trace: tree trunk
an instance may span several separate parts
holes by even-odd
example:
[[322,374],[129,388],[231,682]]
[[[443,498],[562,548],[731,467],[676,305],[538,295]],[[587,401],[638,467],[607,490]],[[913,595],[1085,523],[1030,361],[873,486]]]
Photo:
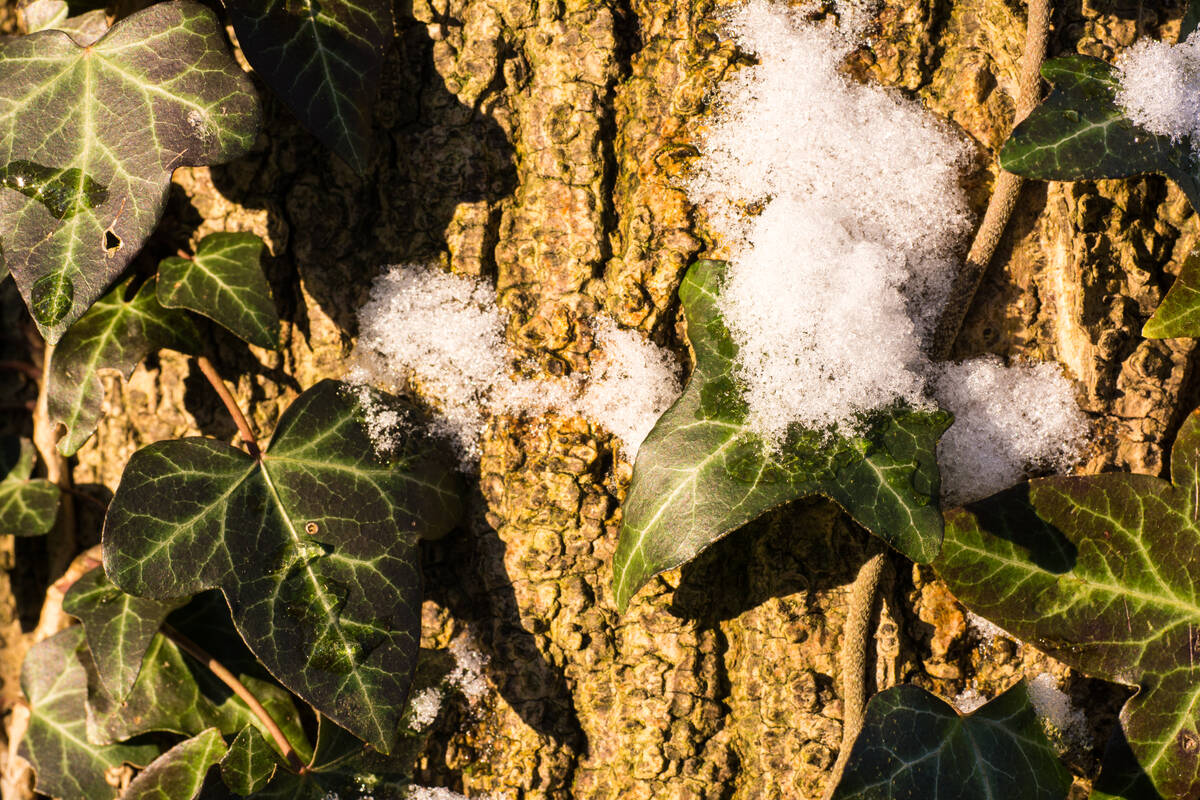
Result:
[[[375,114],[377,155],[372,174],[363,179],[325,152],[264,89],[268,124],[253,153],[231,165],[177,171],[166,221],[141,258],[156,260],[215,230],[252,230],[270,242],[268,273],[287,321],[283,354],[253,351],[217,333],[217,362],[263,434],[301,388],[342,373],[356,334],[355,314],[384,264],[432,262],[493,280],[512,319],[509,338],[553,374],[586,368],[592,343],[589,320],[600,309],[683,353],[675,293],[685,267],[702,251],[721,253],[681,188],[713,90],[745,58],[719,36],[722,0],[566,0],[416,0],[404,9]],[[630,466],[614,457],[608,436],[579,419],[497,420],[488,432],[469,524],[424,549],[427,588],[424,645],[439,648],[465,636],[489,657],[487,695],[444,711],[419,765],[420,780],[475,796],[497,791],[511,798],[666,799],[817,798],[838,754],[842,724],[839,658],[847,585],[878,544],[827,502],[803,501],[766,516],[714,547],[694,564],[651,582],[622,617],[613,605],[611,563]],[[958,344],[957,357],[989,353],[1063,362],[1100,433],[1084,468],[1163,473],[1165,445],[1197,398],[1192,340],[1145,341],[1138,333],[1197,236],[1192,212],[1180,193],[1160,177],[1098,183],[1028,184]],[[849,66],[858,77],[898,87],[961,127],[980,145],[971,194],[980,212],[989,193],[995,152],[1010,130],[1025,7],[1015,0],[886,0],[877,37]],[[1123,691],[1073,674],[1030,648],[1004,639],[982,642],[934,575],[893,556],[874,646],[876,688],[913,681],[951,698],[969,686],[991,697],[1020,675],[1051,671],[1088,709],[1095,749],[1102,745]],[[115,487],[129,454],[153,440],[201,433],[229,439],[235,433],[192,363],[166,351],[139,368],[127,384],[109,381],[110,414],[77,461],[75,481]],[[1137,0],[1087,0],[1058,4],[1050,51],[1110,56],[1138,36],[1174,37],[1182,7],[1146,9]],[[1075,747],[1067,755],[1084,789],[1099,750]]]

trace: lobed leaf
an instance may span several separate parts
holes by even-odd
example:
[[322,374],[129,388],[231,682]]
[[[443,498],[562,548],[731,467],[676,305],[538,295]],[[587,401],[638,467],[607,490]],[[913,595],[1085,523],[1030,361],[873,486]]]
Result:
[[136,452],[127,465],[105,521],[102,547],[106,571],[115,584],[135,595],[167,599],[218,587],[224,592],[240,635],[274,676],[324,714],[386,754],[392,748],[418,649],[421,595],[417,540],[422,531],[448,530],[457,519],[458,486],[450,468],[415,438],[401,443],[390,460],[378,454],[366,430],[358,402],[336,381],[324,381],[301,395],[283,415],[269,448],[259,460],[214,439],[192,439],[158,442]]
[[279,349],[280,320],[261,265],[261,256],[265,243],[253,233],[212,233],[200,241],[193,259],[175,257],[164,259],[158,266],[157,300],[166,308],[184,308],[210,318],[247,342],[268,349]]
[[956,596],[975,611],[1054,657],[1083,672],[1139,688],[1121,710],[1121,722],[1131,750],[1159,791],[1166,797],[1200,796],[1200,663],[1200,596],[1195,578],[1200,571],[1200,413],[1193,413],[1181,428],[1171,455],[1171,482],[1147,475],[1111,474],[1039,479],[948,514],[944,552],[934,565]]
[[855,742],[833,800],[896,800],[919,797],[937,798],[941,800],[1012,797],[1024,800],[1065,800],[1072,779],[1058,760],[1030,704],[1023,680],[969,715],[960,715],[951,705],[917,686],[899,685],[873,696],[867,707],[861,732]]
[[97,302],[67,332],[53,352],[47,390],[49,417],[67,430],[58,444],[58,450],[66,456],[74,455],[94,432],[101,418],[104,389],[99,374],[111,369],[127,379],[137,365],[150,353],[163,347],[195,351],[200,347],[198,332],[186,314],[164,309],[157,300],[154,278],[143,284],[131,299],[126,299],[133,278],[116,287]]
[[46,795],[67,800],[99,800],[116,797],[117,791],[106,779],[108,772],[126,763],[143,766],[158,756],[159,748],[154,745],[117,744],[101,746],[89,744],[86,735],[87,674],[77,655],[83,644],[83,631],[77,625],[32,646],[22,666],[21,686],[32,707],[28,727],[19,747],[19,754],[32,764],[37,774],[37,790]]
[[179,601],[162,601],[135,597],[125,593],[109,581],[102,569],[91,569],[72,585],[63,599],[63,610],[81,620],[87,643],[105,692],[119,703],[124,700],[134,685],[151,642],[169,613],[180,605]]
[[711,544],[774,506],[810,495],[822,495],[836,502],[865,527],[914,561],[928,561],[938,553],[943,520],[937,506],[939,479],[935,455],[936,441],[952,420],[948,414],[898,407],[877,416],[863,436],[852,438],[794,427],[781,452],[774,452],[746,426],[747,412],[733,377],[737,348],[718,313],[716,302],[725,264],[702,260],[689,269],[679,292],[696,361],[695,370],[682,396],[658,421],[639,450],[623,513],[619,544],[614,560],[614,590],[619,607],[625,608],[630,598],[654,575],[688,562]]
[[284,101],[308,130],[360,174],[366,172],[371,149],[371,109],[376,96],[384,57],[394,35],[392,4],[386,0],[333,0],[290,3],[285,0],[225,0],[240,45],[253,68]]
[[35,449],[30,441],[14,436],[0,437],[0,492],[0,533],[21,536],[33,536],[47,533],[53,528],[57,515],[60,497],[60,487],[44,479],[32,479]]
[[160,756],[133,779],[122,795],[121,800],[193,800],[199,793],[209,769],[217,764],[226,753],[226,746],[220,732],[214,728],[210,728],[176,745]]
[[260,109],[250,81],[233,60],[216,16],[204,6],[184,0],[154,4],[119,21],[97,41],[84,48],[65,32],[52,29],[0,41],[0,226],[4,232],[0,250],[42,334],[54,344],[121,273],[157,224],[165,205],[170,176],[175,167],[225,162],[249,150],[259,126]]
[[237,794],[243,796],[250,796],[266,787],[273,777],[281,762],[276,752],[256,728],[249,726],[241,730],[230,744],[227,752],[220,761],[221,776],[227,786]]

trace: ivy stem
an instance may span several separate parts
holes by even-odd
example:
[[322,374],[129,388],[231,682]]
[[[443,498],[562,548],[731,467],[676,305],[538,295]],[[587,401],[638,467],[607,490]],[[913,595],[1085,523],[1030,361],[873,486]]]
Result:
[[250,453],[255,459],[259,459],[261,454],[258,442],[245,416],[223,380],[211,362],[205,356],[199,356],[196,360],[201,371],[211,384],[233,419],[241,437]]
[[168,624],[164,623],[161,627],[161,633],[205,666],[243,701],[263,724],[294,771],[302,774],[308,770],[302,760],[273,717],[249,689],[229,670],[205,650]]
[[66,571],[76,553],[76,526],[75,511],[72,492],[73,476],[68,461],[58,450],[59,424],[51,419],[48,407],[50,377],[56,346],[47,343],[42,353],[41,373],[39,378],[38,393],[32,418],[33,427],[32,440],[42,462],[49,481],[64,490],[60,499],[58,515],[55,526],[46,540],[46,547],[49,575],[59,575]]
[[[945,309],[934,334],[931,355],[936,362],[949,359],[965,318],[972,304],[981,281],[993,257],[1014,209],[1024,179],[1000,167],[994,190],[985,212],[983,220],[971,245],[963,269],[956,274]],[[1028,0],[1026,39],[1021,61],[1014,124],[1019,123],[1036,107],[1040,97],[1040,70],[1046,54],[1051,12],[1051,0]]]
[[880,550],[863,564],[851,586],[846,621],[843,630],[843,643],[840,654],[843,702],[843,734],[838,756],[824,794],[824,800],[830,800],[843,774],[853,745],[861,730],[867,698],[866,677],[871,626],[880,582],[887,559],[887,550]]

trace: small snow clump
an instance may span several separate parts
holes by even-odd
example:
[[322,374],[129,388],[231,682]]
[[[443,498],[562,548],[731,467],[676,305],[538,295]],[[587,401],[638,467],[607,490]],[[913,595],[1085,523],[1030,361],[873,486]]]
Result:
[[[463,468],[469,471],[478,460],[480,435],[491,415],[555,413],[584,416],[603,426],[623,443],[623,451],[631,459],[657,419],[679,395],[678,369],[672,356],[634,331],[623,330],[607,318],[594,321],[597,347],[590,375],[555,379],[524,378],[513,373],[515,360],[504,339],[507,316],[497,305],[495,290],[485,282],[427,267],[399,266],[383,274],[373,285],[370,301],[359,310],[360,336],[351,381],[382,384],[394,389],[410,385],[436,405],[435,431],[456,445]],[[382,420],[376,425],[378,437],[386,426]]]
[[478,649],[466,636],[454,640],[450,643],[449,650],[455,661],[455,666],[447,678],[448,684],[460,691],[470,704],[474,705],[487,693],[488,687],[484,671],[488,662],[487,656]]
[[1054,730],[1061,734],[1065,744],[1073,746],[1086,746],[1088,738],[1087,719],[1083,711],[1073,706],[1068,695],[1059,689],[1056,678],[1049,673],[1041,673],[1028,683],[1028,693],[1036,714]]
[[934,369],[934,393],[940,407],[953,413],[955,420],[939,442],[938,456],[942,477],[942,494],[946,502],[956,505],[982,499],[1017,483],[1026,474],[1039,469],[1064,470],[1072,466],[1085,443],[1089,423],[1076,404],[1073,387],[1057,363],[1017,364],[1007,367],[994,355],[960,363],[938,364]]
[[437,688],[426,688],[413,696],[409,703],[411,712],[409,723],[411,729],[418,732],[423,731],[435,722],[440,711],[443,697],[441,690]]
[[1152,133],[1168,137],[1174,142],[1190,136],[1195,146],[1200,146],[1200,33],[1193,33],[1184,41],[1174,45],[1155,40],[1138,40],[1115,60],[1119,82],[1116,100],[1131,120]]
[[958,712],[965,715],[973,712],[988,702],[988,698],[972,687],[968,687],[958,694],[952,702]]

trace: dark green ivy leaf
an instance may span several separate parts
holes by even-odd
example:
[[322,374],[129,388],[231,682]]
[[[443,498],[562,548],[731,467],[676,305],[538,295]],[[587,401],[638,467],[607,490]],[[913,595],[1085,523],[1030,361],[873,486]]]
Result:
[[1047,60],[1040,73],[1055,86],[1048,98],[1017,126],[1001,151],[1001,166],[1016,174],[1036,179],[1065,181],[1122,178],[1145,173],[1161,173],[1177,182],[1194,206],[1200,209],[1200,165],[1186,140],[1174,142],[1168,137],[1152,134],[1132,122],[1117,105],[1115,98],[1119,83],[1115,68],[1104,61],[1089,56],[1074,55]]
[[450,467],[417,437],[399,443],[386,459],[375,451],[357,402],[345,385],[326,380],[301,395],[284,414],[262,460],[215,440],[196,438],[155,443],[135,453],[127,465],[104,525],[103,550],[106,571],[118,586],[133,594],[166,599],[218,587],[225,593],[240,635],[282,684],[383,753],[391,751],[417,655],[422,593],[417,544],[421,532],[447,530],[458,518],[458,483]]
[[1081,672],[1139,688],[1123,708],[1119,716],[1129,744],[1145,772],[1165,798],[1200,796],[1200,668],[1200,607],[1195,578],[1200,572],[1200,412],[1194,412],[1181,427],[1171,456],[1171,483],[1149,475],[1113,474],[1038,479],[981,502],[948,513],[944,550],[935,565],[956,596],[974,611]]
[[639,451],[628,495],[623,505],[623,520],[614,565],[614,591],[620,608],[654,575],[687,562],[708,546],[773,507],[809,495],[822,495],[835,501],[857,521],[914,561],[929,561],[937,554],[942,532],[942,518],[937,505],[939,481],[935,455],[936,441],[952,420],[949,414],[897,408],[873,420],[867,433],[853,439],[793,427],[781,453],[774,454],[745,426],[746,410],[732,375],[737,349],[718,313],[716,302],[725,264],[702,260],[689,269],[679,292],[696,361],[695,370],[681,398],[660,418]]
[[162,601],[135,597],[123,592],[109,581],[102,569],[91,569],[72,585],[63,600],[63,610],[81,620],[88,645],[105,691],[118,703],[124,700],[134,684],[151,641],[170,612],[182,604],[178,601]]
[[60,496],[59,487],[44,479],[32,479],[35,449],[30,441],[14,436],[0,437],[0,499],[0,533],[19,536],[33,536],[48,533],[53,526],[57,515]]
[[75,16],[69,16],[70,8],[64,0],[33,0],[17,4],[24,18],[26,33],[35,33],[42,30],[53,29],[67,33],[81,48],[91,45],[107,32],[109,25],[104,9],[94,9]]
[[232,58],[216,16],[202,5],[181,0],[154,4],[116,23],[99,41],[84,49],[63,31],[45,30],[28,36],[0,39],[0,229],[4,232],[0,248],[37,325],[49,342],[55,343],[124,270],[157,223],[165,205],[171,172],[177,167],[224,162],[245,153],[254,141],[261,113],[251,82]]
[[363,174],[369,162],[371,147],[371,108],[376,97],[383,59],[394,34],[392,4],[387,0],[225,0],[240,45],[252,67],[287,104],[306,128],[357,171]]
[[67,456],[74,455],[94,432],[102,415],[104,391],[100,376],[101,370],[113,370],[126,379],[141,361],[152,352],[163,347],[194,351],[199,348],[199,336],[190,318],[183,312],[166,310],[157,302],[154,279],[143,284],[132,299],[126,299],[132,278],[116,287],[94,304],[82,318],[71,327],[53,353],[48,388],[48,409],[51,419],[65,426],[66,432],[58,444],[59,451]]
[[280,320],[261,266],[262,239],[251,233],[222,233],[209,234],[199,244],[193,259],[178,257],[168,258],[159,263],[157,291],[158,300],[165,308],[184,308],[208,317],[246,341],[266,349],[279,349]]
[[270,782],[281,762],[276,752],[256,728],[249,726],[240,731],[230,744],[227,752],[220,762],[221,775],[227,786],[237,794],[243,796],[249,796],[262,789]]
[[1099,774],[1094,781],[1089,800],[1165,800],[1157,791],[1138,763],[1130,748],[1122,730],[1117,726],[1114,730],[1106,747]]
[[121,800],[192,800],[198,795],[209,769],[218,763],[225,754],[226,746],[220,732],[214,728],[209,728],[199,734],[176,745],[159,757],[133,779],[122,795]]
[[953,707],[918,686],[898,685],[873,697],[867,706],[862,731],[854,744],[841,781],[833,796],[834,800],[906,800],[919,797],[943,800],[978,800],[982,798],[1020,798],[1024,800],[1065,800],[1072,779],[1058,760],[1032,708],[1022,681],[972,713],[961,717]]
[[116,789],[107,782],[105,773],[126,763],[143,766],[158,756],[159,748],[153,745],[118,745],[96,746],[89,744],[86,735],[86,709],[87,675],[77,656],[83,644],[83,630],[76,625],[33,646],[26,657],[22,669],[21,686],[32,707],[29,725],[19,747],[19,754],[31,762],[37,774],[37,790],[43,794],[66,800],[100,800],[116,798]]
[[1181,26],[1178,39],[1181,42],[1197,29],[1200,24],[1200,3],[1195,0],[1191,0],[1188,4],[1181,22]]

